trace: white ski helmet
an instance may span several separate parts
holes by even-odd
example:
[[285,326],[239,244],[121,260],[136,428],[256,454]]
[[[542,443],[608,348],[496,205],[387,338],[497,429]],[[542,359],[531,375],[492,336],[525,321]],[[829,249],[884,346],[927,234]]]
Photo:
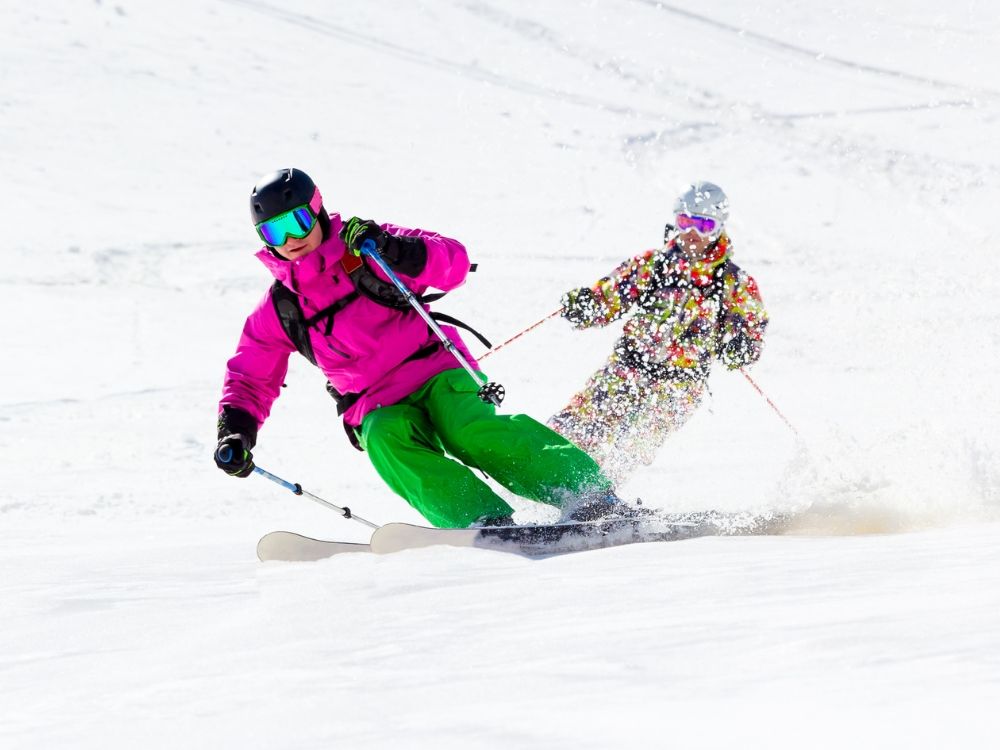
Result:
[[722,188],[712,182],[700,181],[689,186],[677,199],[674,205],[674,216],[681,214],[688,214],[715,219],[721,224],[725,224],[729,217],[729,203],[728,198]]

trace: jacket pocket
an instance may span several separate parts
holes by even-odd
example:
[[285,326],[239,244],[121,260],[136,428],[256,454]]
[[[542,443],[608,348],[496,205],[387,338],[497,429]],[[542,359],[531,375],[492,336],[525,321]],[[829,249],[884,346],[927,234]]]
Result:
[[351,355],[341,350],[336,347],[328,340],[324,340],[324,345],[326,349],[343,358],[349,360],[354,359]]

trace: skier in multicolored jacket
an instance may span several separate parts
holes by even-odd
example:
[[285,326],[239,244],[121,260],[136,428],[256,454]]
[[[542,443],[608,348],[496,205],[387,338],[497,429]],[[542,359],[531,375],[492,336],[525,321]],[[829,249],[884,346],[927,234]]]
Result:
[[605,325],[631,313],[606,365],[595,373],[565,407],[547,422],[552,428],[590,453],[615,483],[625,482],[639,463],[649,464],[667,436],[685,423],[703,399],[712,362],[717,357],[731,370],[755,363],[760,356],[768,319],[755,281],[732,261],[732,242],[724,230],[730,208],[724,191],[712,182],[695,183],[676,200],[674,225],[667,225],[664,248],[648,251],[627,261],[593,286],[572,290],[563,296],[563,315],[579,329]]
[[[617,502],[610,483],[590,456],[545,426],[525,415],[501,415],[476,395],[480,387],[379,269],[358,255],[363,242],[371,239],[388,265],[417,296],[432,286],[445,292],[462,285],[471,267],[463,244],[432,232],[353,218],[345,224],[337,213],[326,214],[319,189],[302,170],[284,169],[261,180],[251,193],[251,218],[265,246],[256,254],[277,280],[247,319],[235,355],[229,360],[220,403],[216,463],[226,474],[244,478],[254,470],[251,450],[282,386],[291,353],[299,351],[324,372],[350,438],[367,454],[383,480],[434,525],[444,527],[511,524],[512,507],[472,471],[478,468],[515,494],[551,505],[601,513]],[[474,368],[474,361],[453,326],[440,328]]]

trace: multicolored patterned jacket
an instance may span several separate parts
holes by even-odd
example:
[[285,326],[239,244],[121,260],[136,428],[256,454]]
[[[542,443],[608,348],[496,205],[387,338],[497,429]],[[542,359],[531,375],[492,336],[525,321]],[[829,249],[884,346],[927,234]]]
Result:
[[715,245],[712,260],[690,263],[672,240],[662,248],[648,251],[625,262],[591,287],[571,291],[562,300],[577,328],[604,326],[631,312],[613,352],[611,363],[642,372],[655,378],[686,379],[706,377],[713,357],[719,357],[731,370],[755,362],[760,356],[768,319],[756,282],[731,260],[732,245],[725,233]]

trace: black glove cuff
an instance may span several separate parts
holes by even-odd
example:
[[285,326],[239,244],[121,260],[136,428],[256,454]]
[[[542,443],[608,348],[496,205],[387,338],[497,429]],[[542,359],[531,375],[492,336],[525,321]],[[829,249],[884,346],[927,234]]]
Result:
[[597,304],[592,289],[585,287],[564,294],[564,309],[561,315],[574,324],[581,324],[590,323],[597,318],[598,314]]
[[387,235],[385,246],[381,251],[381,255],[392,268],[397,272],[407,276],[414,277],[420,274],[426,266],[427,258],[427,249],[424,240],[420,237],[407,237]]
[[258,428],[256,419],[245,410],[227,405],[220,412],[217,425],[219,441],[228,436],[238,434],[243,436],[249,443],[246,447],[249,451],[255,446]]
[[753,363],[759,354],[759,347],[742,332],[740,332],[726,343],[720,352],[720,357],[727,366],[734,369]]

